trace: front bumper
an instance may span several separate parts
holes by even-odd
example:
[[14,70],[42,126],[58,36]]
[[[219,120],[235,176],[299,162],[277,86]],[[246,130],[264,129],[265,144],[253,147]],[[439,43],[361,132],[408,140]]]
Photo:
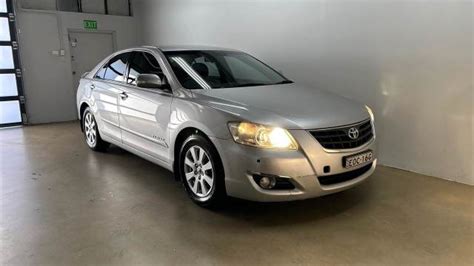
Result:
[[[239,144],[230,139],[225,140],[216,138],[211,138],[220,155],[224,166],[226,190],[229,196],[255,201],[267,202],[278,201],[288,201],[312,198],[341,191],[353,187],[368,178],[375,170],[377,159],[373,160],[372,165],[369,170],[358,176],[349,180],[329,185],[321,185],[317,176],[333,175],[339,174],[361,168],[370,164],[370,162],[348,170],[342,167],[342,157],[355,154],[368,150],[373,150],[376,159],[375,139],[355,149],[338,151],[325,150],[311,134],[304,130],[289,130],[300,146],[298,151],[284,151],[255,148]],[[288,190],[266,190],[259,187],[253,179],[253,174],[275,175],[290,181],[296,188]],[[325,166],[329,166],[331,170],[328,174],[323,171]]]

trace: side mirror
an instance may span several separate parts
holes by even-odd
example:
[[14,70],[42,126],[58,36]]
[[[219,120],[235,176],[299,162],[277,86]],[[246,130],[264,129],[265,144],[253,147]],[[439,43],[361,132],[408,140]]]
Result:
[[161,79],[157,74],[139,74],[137,77],[137,86],[143,88],[159,89],[163,89],[164,90],[169,89],[169,87],[166,81],[166,78]]

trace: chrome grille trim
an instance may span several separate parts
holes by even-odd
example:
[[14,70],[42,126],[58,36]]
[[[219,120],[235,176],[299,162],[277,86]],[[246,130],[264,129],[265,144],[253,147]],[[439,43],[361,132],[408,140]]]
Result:
[[[367,143],[374,138],[374,134],[372,124],[370,119],[368,119],[354,124],[337,127],[327,128],[321,129],[309,130],[309,133],[326,149],[336,150],[351,149],[359,147]],[[359,135],[357,139],[351,139],[348,135],[348,130],[351,128],[355,128],[359,130]]]

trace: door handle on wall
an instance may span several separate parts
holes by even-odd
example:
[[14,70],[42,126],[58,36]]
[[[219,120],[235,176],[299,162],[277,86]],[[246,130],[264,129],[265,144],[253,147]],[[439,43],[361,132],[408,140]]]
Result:
[[121,94],[120,92],[120,96],[122,100],[126,100],[128,98],[128,94],[126,92],[122,92]]

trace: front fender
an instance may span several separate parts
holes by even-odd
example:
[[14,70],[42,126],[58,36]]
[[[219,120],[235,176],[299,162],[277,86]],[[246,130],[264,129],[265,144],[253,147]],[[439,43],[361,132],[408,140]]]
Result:
[[238,116],[232,115],[223,111],[212,108],[198,103],[189,99],[174,98],[171,108],[169,128],[170,152],[170,158],[173,159],[174,155],[175,145],[177,137],[181,131],[190,128],[195,128],[207,135],[209,138],[230,139],[231,136],[227,126],[227,122],[238,120]]

